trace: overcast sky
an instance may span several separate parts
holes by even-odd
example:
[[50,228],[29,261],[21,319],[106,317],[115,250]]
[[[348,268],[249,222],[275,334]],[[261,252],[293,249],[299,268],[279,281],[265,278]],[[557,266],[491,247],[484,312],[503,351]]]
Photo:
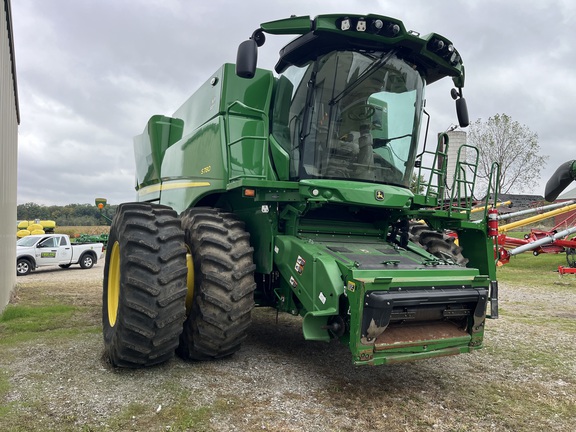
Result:
[[[538,134],[542,154],[550,156],[541,173],[540,187],[530,193],[543,194],[546,181],[561,163],[576,158],[573,131],[574,104],[576,100],[576,60],[573,25],[576,20],[576,2],[572,0],[466,0],[343,1],[297,0],[215,0],[207,1],[163,0],[11,0],[21,121],[19,129],[18,204],[30,202],[47,205],[94,203],[94,197],[106,197],[111,205],[135,200],[132,137],[141,133],[152,114],[170,115],[223,63],[234,62],[238,44],[250,36],[260,23],[296,15],[316,15],[329,13],[380,14],[402,19],[407,29],[424,34],[436,32],[450,39],[462,55],[466,69],[465,95],[471,120],[486,119],[498,113],[505,113]],[[431,133],[444,131],[456,122],[454,103],[450,97],[451,79],[435,83],[427,91],[427,109],[432,116]],[[278,51],[289,39],[269,35],[266,43],[259,51],[259,67],[273,69]]]

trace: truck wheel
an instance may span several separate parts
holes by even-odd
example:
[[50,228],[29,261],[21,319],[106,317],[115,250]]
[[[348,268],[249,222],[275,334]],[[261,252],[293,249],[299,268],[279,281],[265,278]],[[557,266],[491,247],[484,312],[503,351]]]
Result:
[[427,225],[419,224],[412,224],[410,227],[410,239],[412,242],[420,244],[427,252],[439,258],[451,260],[456,264],[465,267],[469,260],[462,255],[462,248],[455,244],[455,238],[447,235],[447,234],[432,230]]
[[79,263],[81,268],[84,269],[89,269],[93,267],[94,263],[94,257],[89,253],[85,253],[81,258]]
[[22,258],[17,261],[17,269],[16,267],[17,276],[22,276],[27,275],[31,272],[32,268],[32,264],[31,263],[28,259]]
[[226,357],[238,351],[251,323],[251,311],[254,305],[254,291],[256,286],[254,276],[253,249],[250,245],[249,235],[244,228],[244,224],[233,215],[214,208],[192,208],[185,212],[181,218],[189,254],[188,260],[189,270],[187,305],[187,317],[177,352],[182,358],[190,360],[206,360]]
[[129,203],[119,205],[111,227],[104,268],[102,317],[105,354],[113,366],[134,368],[155,365],[169,360],[177,347],[185,315],[186,277],[186,250],[180,222],[175,211],[168,207],[146,203]]

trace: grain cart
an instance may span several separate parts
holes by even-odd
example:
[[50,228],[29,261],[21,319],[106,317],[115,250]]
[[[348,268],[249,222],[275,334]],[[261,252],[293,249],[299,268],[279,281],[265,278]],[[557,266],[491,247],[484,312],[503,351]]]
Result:
[[[296,17],[264,23],[239,48],[236,64],[223,64],[171,117],[155,114],[135,141],[137,202],[119,205],[110,230],[103,285],[103,332],[107,356],[115,367],[141,367],[169,360],[175,351],[185,359],[202,360],[226,357],[236,352],[247,335],[253,306],[264,306],[302,317],[303,339],[317,341],[337,339],[349,346],[355,365],[378,365],[468,352],[482,347],[487,305],[491,301],[491,315],[495,315],[497,287],[493,241],[487,234],[487,222],[472,223],[470,214],[478,151],[466,145],[467,158],[458,157],[454,182],[446,187],[448,135],[441,135],[436,150],[418,149],[420,127],[423,122],[425,86],[450,76],[456,87],[452,92],[461,126],[469,124],[463,95],[464,71],[460,54],[449,40],[435,33],[424,36],[406,30],[402,21],[379,15],[323,15],[315,17]],[[265,43],[265,34],[298,36],[282,49],[274,71],[256,68],[257,50]],[[457,231],[459,247],[443,231]]]

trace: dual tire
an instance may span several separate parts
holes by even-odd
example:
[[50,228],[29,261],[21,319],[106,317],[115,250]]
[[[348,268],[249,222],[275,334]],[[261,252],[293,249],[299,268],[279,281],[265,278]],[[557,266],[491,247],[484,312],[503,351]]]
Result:
[[243,224],[233,215],[214,208],[192,208],[179,217],[170,207],[145,203],[131,203],[119,205],[111,227],[104,270],[103,307],[102,311],[105,354],[113,366],[133,368],[150,366],[164,362],[172,357],[175,351],[185,360],[206,360],[228,356],[237,351],[247,334],[253,306],[254,276],[253,251]]

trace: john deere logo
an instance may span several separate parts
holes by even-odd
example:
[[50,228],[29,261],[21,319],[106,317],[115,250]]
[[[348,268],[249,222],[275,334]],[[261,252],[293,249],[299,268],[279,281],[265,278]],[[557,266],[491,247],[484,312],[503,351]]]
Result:
[[379,190],[375,191],[375,198],[377,201],[381,201],[384,200],[384,192],[382,190]]

